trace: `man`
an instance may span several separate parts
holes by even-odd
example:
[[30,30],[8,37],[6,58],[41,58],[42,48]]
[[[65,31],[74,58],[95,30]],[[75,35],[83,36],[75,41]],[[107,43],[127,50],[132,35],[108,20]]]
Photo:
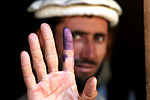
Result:
[[[37,36],[35,33],[31,33],[28,38],[33,62],[33,67],[36,73],[38,81],[36,83],[35,76],[32,71],[30,58],[28,53],[24,51],[21,54],[21,62],[24,79],[27,89],[27,96],[29,100],[63,100],[96,100],[103,100],[98,91],[97,94],[97,88],[97,78],[100,72],[107,53],[107,49],[109,40],[109,31],[110,27],[116,26],[119,20],[119,16],[121,15],[122,11],[119,5],[115,1],[111,0],[38,0],[33,3],[27,11],[34,12],[36,18],[41,19],[46,19],[46,23],[41,24],[40,28],[37,32]],[[43,61],[45,57],[45,62]],[[57,70],[60,69],[61,71]]]

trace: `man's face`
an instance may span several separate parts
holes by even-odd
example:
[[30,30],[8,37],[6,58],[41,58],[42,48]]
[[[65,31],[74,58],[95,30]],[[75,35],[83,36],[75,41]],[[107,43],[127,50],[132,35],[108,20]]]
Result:
[[67,17],[63,18],[61,23],[57,25],[55,31],[55,35],[57,50],[59,55],[59,59],[61,60],[63,52],[63,31],[62,31],[64,27],[67,27],[71,29],[74,40],[74,51],[75,57],[74,55],[75,61],[75,71],[76,77],[81,78],[79,79],[85,80],[89,78],[91,76],[95,75],[103,61],[105,57],[106,53],[108,37],[108,23],[105,19],[98,17],[85,17],[78,16],[74,17]]

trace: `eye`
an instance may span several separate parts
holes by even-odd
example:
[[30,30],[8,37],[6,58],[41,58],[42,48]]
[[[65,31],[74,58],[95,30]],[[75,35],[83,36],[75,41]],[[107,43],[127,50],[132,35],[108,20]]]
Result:
[[71,33],[73,34],[72,35],[74,40],[78,40],[82,38],[83,34],[84,33],[79,31],[75,31]]
[[81,35],[79,34],[73,34],[73,39],[75,40],[79,40],[81,37]]
[[104,34],[97,34],[96,36],[95,34],[94,40],[97,42],[103,42],[104,40]]

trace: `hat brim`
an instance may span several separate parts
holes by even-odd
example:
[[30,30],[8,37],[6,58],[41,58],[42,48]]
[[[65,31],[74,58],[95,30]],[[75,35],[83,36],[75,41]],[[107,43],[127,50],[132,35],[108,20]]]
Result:
[[107,20],[109,21],[111,26],[114,26],[118,24],[119,18],[118,14],[114,9],[106,8],[108,7],[99,6],[79,5],[74,5],[70,6],[48,6],[41,9],[35,12],[35,17],[39,19],[44,18],[60,17],[69,16],[93,16],[91,15],[102,17]]

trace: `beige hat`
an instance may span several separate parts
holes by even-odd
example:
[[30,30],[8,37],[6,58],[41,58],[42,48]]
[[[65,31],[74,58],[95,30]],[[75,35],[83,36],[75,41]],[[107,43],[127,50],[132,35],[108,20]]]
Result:
[[77,15],[82,16],[86,15],[89,16],[93,15],[95,16],[99,16],[104,18],[110,22],[111,26],[115,26],[117,25],[119,21],[119,17],[122,13],[122,9],[121,8],[118,4],[118,3],[113,0],[37,0],[32,3],[28,9],[29,12],[34,12],[36,18],[40,19],[43,18],[59,17],[68,16],[75,16]]

